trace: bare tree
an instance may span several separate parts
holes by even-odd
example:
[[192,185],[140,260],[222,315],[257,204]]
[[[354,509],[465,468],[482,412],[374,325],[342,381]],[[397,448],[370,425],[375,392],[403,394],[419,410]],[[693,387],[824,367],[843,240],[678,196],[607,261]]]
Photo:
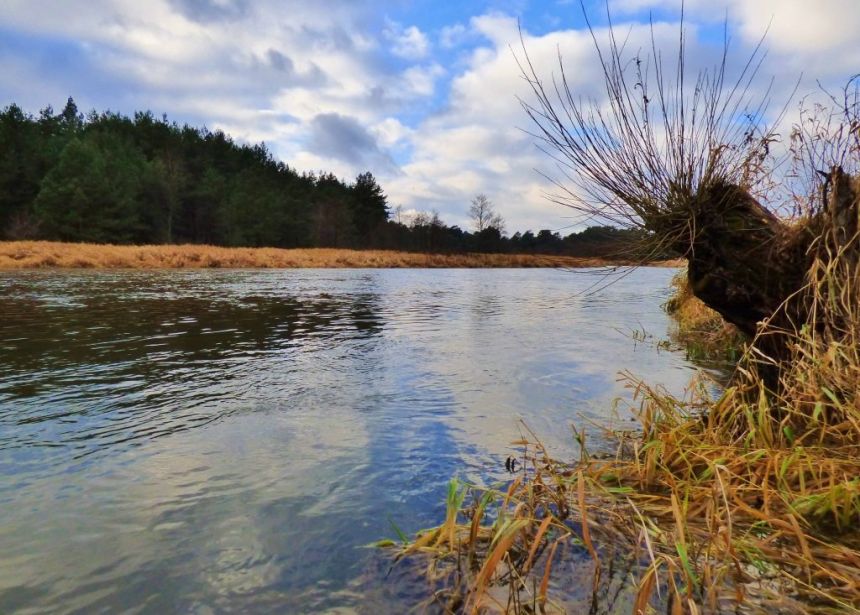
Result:
[[421,211],[417,211],[412,214],[410,218],[409,225],[412,229],[428,226],[431,224],[431,216],[429,213]]
[[503,217],[495,211],[495,207],[486,195],[482,193],[477,195],[471,202],[469,213],[475,232],[480,233],[487,229],[492,228],[498,230],[500,234],[504,234],[505,224]]
[[[629,55],[609,23],[607,43],[601,44],[594,29],[590,29],[604,79],[606,103],[580,97],[568,82],[563,59],[559,56],[559,71],[548,84],[540,79],[525,49],[519,65],[533,92],[533,101],[522,101],[543,150],[557,162],[561,177],[552,178],[558,191],[552,200],[577,210],[589,218],[649,231],[655,251],[671,250],[688,260],[689,281],[694,294],[749,336],[755,335],[762,321],[769,320],[777,328],[808,321],[808,305],[798,298],[813,260],[820,254],[818,239],[835,220],[855,220],[848,233],[840,235],[847,243],[856,225],[860,182],[849,177],[859,158],[857,85],[847,88],[842,101],[835,99],[843,134],[852,135],[826,160],[802,154],[797,158],[832,164],[823,168],[821,190],[810,195],[813,202],[803,218],[791,223],[776,215],[781,203],[760,201],[769,193],[762,189],[772,178],[774,162],[770,149],[778,137],[765,123],[770,90],[758,94],[753,85],[763,57],[760,43],[732,80],[727,72],[728,44],[714,68],[687,75],[685,30],[682,22],[676,57],[668,62],[658,49],[652,26],[650,48],[645,54]],[[760,345],[767,356],[784,356],[786,340],[773,336]],[[851,249],[859,251],[854,237]],[[844,166],[853,158],[853,168]]]

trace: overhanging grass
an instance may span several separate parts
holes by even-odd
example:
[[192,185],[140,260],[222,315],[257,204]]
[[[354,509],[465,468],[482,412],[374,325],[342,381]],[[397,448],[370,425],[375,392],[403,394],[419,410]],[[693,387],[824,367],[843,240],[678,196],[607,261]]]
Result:
[[[565,585],[588,584],[583,578],[555,579],[556,551],[563,545],[578,545],[594,562],[591,584],[595,601],[604,600],[621,552],[626,554],[631,581],[630,610],[635,613],[736,612],[833,613],[860,612],[860,285],[860,265],[852,258],[839,254],[813,264],[805,291],[814,319],[792,332],[791,360],[781,367],[778,386],[768,390],[758,370],[766,360],[752,345],[741,358],[730,386],[715,400],[700,379],[682,399],[626,376],[636,399],[637,432],[607,432],[617,445],[617,454],[608,458],[589,455],[580,436],[581,457],[578,463],[562,464],[550,458],[535,436],[514,444],[524,447],[522,472],[507,486],[495,489],[453,486],[445,524],[420,534],[398,552],[400,557],[423,553],[431,563],[428,572],[449,580],[448,591],[434,595],[447,612],[477,612],[487,609],[518,613],[558,611]],[[760,335],[770,333],[766,322]]]
[[720,315],[694,296],[690,288],[685,271],[681,271],[672,278],[672,286],[673,294],[665,305],[665,309],[673,318],[673,327],[670,333],[670,341],[679,347],[684,349],[691,360],[736,362],[742,354],[745,341],[737,328],[725,322]]

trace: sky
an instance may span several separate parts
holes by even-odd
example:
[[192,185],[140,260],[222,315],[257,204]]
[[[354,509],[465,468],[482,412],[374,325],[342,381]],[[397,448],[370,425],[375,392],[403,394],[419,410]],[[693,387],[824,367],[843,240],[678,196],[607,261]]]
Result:
[[[529,133],[533,128],[518,99],[530,100],[517,63],[526,50],[542,79],[558,75],[558,56],[564,58],[568,83],[575,95],[602,100],[601,78],[582,8],[600,37],[607,24],[607,3],[593,0],[517,0],[313,0],[1,0],[0,5],[0,107],[15,103],[33,113],[48,105],[60,110],[71,95],[81,110],[132,112],[145,109],[181,123],[223,130],[241,142],[265,142],[275,156],[299,171],[330,171],[347,180],[366,170],[375,174],[393,206],[401,205],[405,212],[436,210],[445,222],[468,228],[467,205],[476,194],[486,194],[506,220],[509,233],[528,229],[577,230],[570,211],[546,198],[557,171]],[[687,0],[685,10],[691,65],[706,64],[719,56],[726,27],[733,59],[743,59],[764,34],[767,55],[757,78],[761,92],[769,86],[779,112],[799,82],[794,100],[839,87],[860,69],[860,1],[848,0]],[[656,45],[670,56],[678,41],[679,0],[609,0],[608,11],[615,29],[628,37],[630,50],[649,47],[649,21],[654,23]]]

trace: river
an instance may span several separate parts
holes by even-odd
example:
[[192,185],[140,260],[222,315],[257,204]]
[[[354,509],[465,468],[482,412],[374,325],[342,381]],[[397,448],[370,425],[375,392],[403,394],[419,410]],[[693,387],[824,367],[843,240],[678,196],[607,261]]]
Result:
[[365,545],[393,534],[389,519],[408,532],[442,522],[446,485],[454,475],[481,482],[500,479],[523,419],[561,459],[574,457],[570,423],[629,421],[629,413],[612,419],[612,399],[631,396],[618,374],[625,370],[680,393],[694,372],[684,356],[635,340],[634,330],[664,337],[669,323],[661,309],[674,269],[641,268],[594,293],[606,280],[593,271],[523,270],[315,270],[100,271],[0,273],[0,613],[401,612],[427,589],[386,578],[387,556]]

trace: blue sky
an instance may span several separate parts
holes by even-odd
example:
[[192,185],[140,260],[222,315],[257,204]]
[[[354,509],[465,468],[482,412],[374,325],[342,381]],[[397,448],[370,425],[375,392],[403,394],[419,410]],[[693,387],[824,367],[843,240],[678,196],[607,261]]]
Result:
[[[516,96],[527,96],[511,47],[519,48],[518,23],[523,29],[525,45],[540,73],[548,78],[557,70],[557,52],[562,52],[575,94],[601,99],[600,77],[578,0],[492,0],[445,2],[426,0],[318,0],[311,2],[265,0],[4,0],[0,6],[0,106],[15,102],[33,113],[49,104],[59,109],[70,94],[83,110],[152,111],[182,122],[222,129],[242,141],[265,141],[277,156],[298,170],[330,170],[347,179],[367,169],[378,177],[393,205],[402,205],[405,212],[437,210],[446,222],[465,226],[468,201],[478,193],[487,194],[507,220],[509,231],[567,227],[569,212],[544,198],[551,186],[540,173],[554,174],[552,165],[523,130],[530,128]],[[761,88],[776,76],[775,100],[783,102],[801,75],[800,96],[815,91],[817,80],[836,88],[860,68],[860,4],[853,0],[687,0],[691,65],[712,62],[727,18],[733,49],[740,58],[767,31],[768,56],[761,73]],[[647,43],[649,14],[657,24],[657,45],[671,53],[677,37],[680,2],[665,0],[610,0],[613,23],[631,39],[631,49]],[[587,0],[586,8],[598,31],[607,23],[605,2]]]

